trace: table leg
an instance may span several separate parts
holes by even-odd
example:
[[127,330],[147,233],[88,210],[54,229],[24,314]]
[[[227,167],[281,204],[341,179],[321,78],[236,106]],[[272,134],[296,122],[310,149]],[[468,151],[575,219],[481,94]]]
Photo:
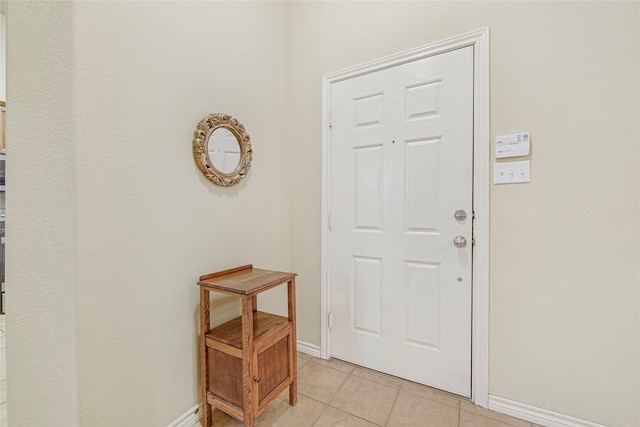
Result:
[[243,399],[244,427],[254,427],[255,416],[254,399],[254,388],[257,385],[254,383],[255,373],[255,369],[253,361],[253,318],[254,314],[253,307],[254,298],[251,296],[242,295],[242,357],[243,379]]
[[212,413],[212,408],[207,402],[208,375],[207,366],[207,353],[206,348],[205,335],[210,329],[210,301],[209,296],[210,292],[205,288],[201,286],[200,291],[200,370],[201,374],[202,402],[203,411],[202,418],[202,427],[208,427],[211,425]]
[[292,382],[289,388],[289,402],[291,406],[295,406],[297,403],[297,346],[296,323],[296,304],[295,281],[295,277],[288,282],[288,318],[292,324],[292,345],[291,368]]

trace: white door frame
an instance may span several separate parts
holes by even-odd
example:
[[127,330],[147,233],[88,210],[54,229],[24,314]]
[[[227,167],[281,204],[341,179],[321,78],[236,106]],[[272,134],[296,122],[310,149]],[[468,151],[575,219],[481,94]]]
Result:
[[330,356],[328,317],[330,306],[329,284],[330,258],[329,232],[331,189],[330,181],[331,139],[331,85],[340,81],[467,46],[474,46],[474,141],[473,202],[475,218],[474,223],[472,312],[472,400],[477,406],[488,407],[489,333],[489,210],[490,170],[489,83],[489,28],[483,28],[475,31],[339,71],[323,75],[322,119],[322,209],[321,258],[321,357],[326,359]]

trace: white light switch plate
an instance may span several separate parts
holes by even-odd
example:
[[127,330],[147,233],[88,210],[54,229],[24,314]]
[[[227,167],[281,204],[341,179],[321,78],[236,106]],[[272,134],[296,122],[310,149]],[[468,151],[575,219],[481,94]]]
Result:
[[494,184],[499,184],[522,183],[531,181],[530,172],[530,160],[513,162],[494,163]]

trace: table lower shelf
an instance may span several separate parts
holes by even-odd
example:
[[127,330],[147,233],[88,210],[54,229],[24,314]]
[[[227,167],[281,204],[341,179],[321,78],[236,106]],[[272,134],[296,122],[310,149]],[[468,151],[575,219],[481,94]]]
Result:
[[[296,346],[293,333],[293,322],[285,317],[258,311],[253,313],[253,345],[249,352],[243,354],[242,341],[242,318],[238,317],[211,330],[205,336],[206,353],[208,369],[207,382],[207,402],[238,419],[244,417],[245,398],[248,391],[254,414],[258,414],[285,389],[296,381]],[[249,362],[243,363],[243,357],[249,357]],[[295,406],[295,399],[290,398],[290,403]]]
[[[275,334],[291,326],[291,322],[288,318],[260,311],[253,312],[253,342],[255,347],[261,347],[263,342],[270,339]],[[208,347],[216,347],[216,342],[233,347],[239,350],[242,350],[242,317],[240,316],[212,329],[204,335]]]

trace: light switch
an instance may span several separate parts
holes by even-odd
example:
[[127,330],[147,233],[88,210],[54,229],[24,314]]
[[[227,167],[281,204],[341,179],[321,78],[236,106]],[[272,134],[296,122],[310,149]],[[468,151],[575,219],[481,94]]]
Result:
[[494,184],[499,184],[522,183],[531,181],[530,174],[530,160],[513,162],[494,163]]

